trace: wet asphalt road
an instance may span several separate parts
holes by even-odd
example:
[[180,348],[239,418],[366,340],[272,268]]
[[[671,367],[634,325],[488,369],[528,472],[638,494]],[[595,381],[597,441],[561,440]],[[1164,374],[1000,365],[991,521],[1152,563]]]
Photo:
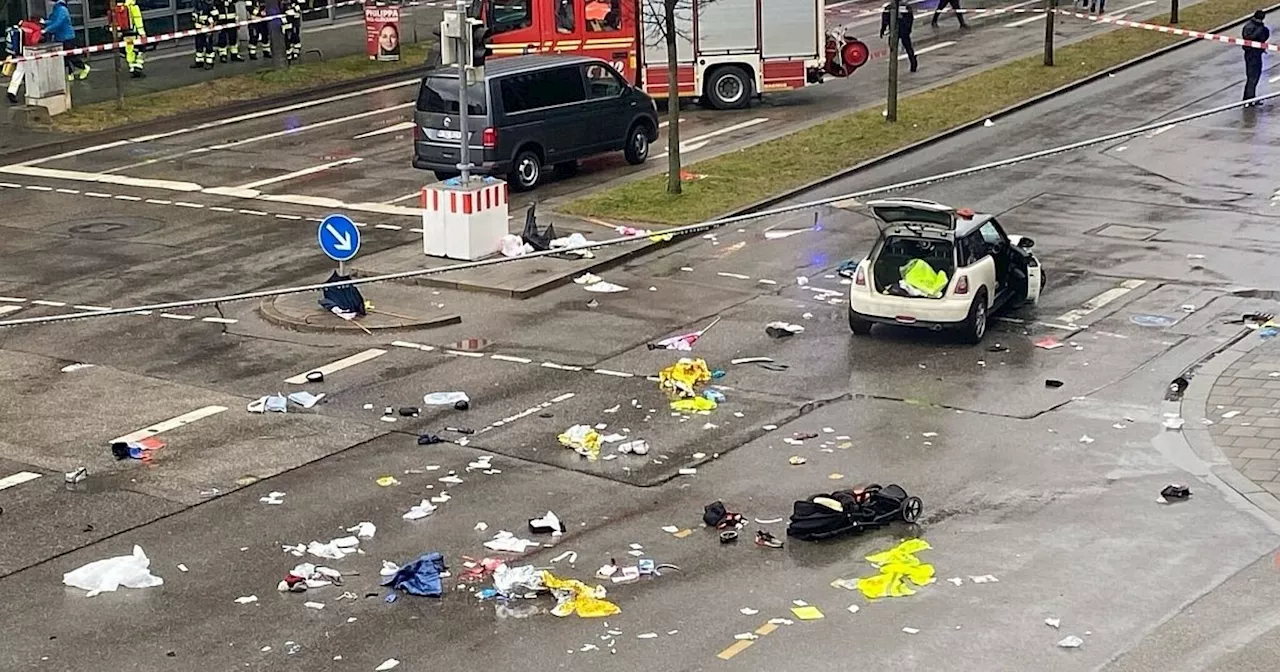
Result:
[[[958,346],[940,335],[886,328],[855,341],[847,331],[837,263],[866,251],[875,228],[855,207],[820,210],[820,229],[768,241],[763,230],[811,225],[812,211],[718,231],[601,273],[631,291],[597,296],[571,285],[524,302],[393,284],[366,291],[375,304],[458,311],[464,323],[438,330],[355,337],[287,332],[263,323],[250,302],[165,316],[132,316],[0,331],[0,477],[26,470],[43,476],[0,491],[0,588],[6,596],[0,668],[20,670],[371,669],[392,656],[407,670],[525,667],[592,670],[847,669],[851,661],[868,668],[1042,670],[1274,669],[1277,526],[1234,495],[1195,478],[1205,467],[1175,432],[1162,431],[1164,386],[1190,364],[1239,334],[1221,319],[1275,303],[1231,293],[1234,288],[1280,289],[1266,260],[1274,251],[1273,111],[1230,112],[1135,139],[908,192],[995,212],[1009,231],[1031,235],[1051,277],[1040,307],[1013,313],[987,337],[1009,351]],[[108,184],[44,177],[25,181],[49,190],[0,188],[7,228],[0,294],[14,317],[315,280],[328,269],[311,248],[314,209],[296,202],[239,203],[137,183]],[[1238,51],[1205,43],[832,186],[826,195],[960,167],[1201,109],[1237,96],[1241,71]],[[513,612],[448,584],[447,596],[382,602],[374,581],[380,564],[441,550],[455,571],[501,528],[524,534],[525,520],[551,509],[567,522],[568,534],[523,560],[584,581],[611,558],[631,562],[630,547],[682,570],[608,590],[623,612],[604,621],[554,618],[546,597]],[[795,498],[865,481],[898,482],[926,501],[922,529],[941,580],[911,597],[874,604],[830,582],[869,573],[862,555],[892,545],[900,529],[827,544],[721,545],[699,524],[703,505],[719,498],[754,521],[786,517]],[[702,327],[721,316],[695,353],[725,372],[726,403],[709,416],[673,416],[649,376],[675,357],[644,347],[652,339]],[[331,563],[351,575],[343,587],[277,594],[274,583],[298,561],[280,546],[330,539],[366,519],[379,527],[361,554]],[[165,586],[87,598],[60,585],[61,574],[92,560],[127,553],[134,543],[145,548]],[[554,435],[578,422],[648,440],[653,453],[589,463],[556,445]],[[228,187],[270,177],[243,171],[242,152],[225,154],[221,173],[158,163],[122,172],[130,176]],[[168,443],[150,464],[112,460],[108,440],[202,408],[211,415],[159,434]],[[427,391],[467,390],[473,407],[384,423],[381,408],[416,404]],[[329,397],[315,409],[265,417],[244,412],[259,395],[303,388]],[[780,627],[730,657],[736,636],[789,613],[795,599],[820,607],[826,618]],[[367,229],[370,252],[413,240],[411,216],[375,213],[403,229]],[[466,445],[417,446],[415,435],[460,425],[479,430]],[[285,379],[360,352],[367,358],[313,386]],[[48,166],[100,172],[124,164],[108,150]],[[1197,496],[1167,508],[1153,502],[1164,483],[1188,480]],[[452,497],[425,521],[400,519],[412,504],[445,491]],[[778,319],[801,323],[806,332],[785,341],[767,338],[762,325]],[[325,181],[288,183],[295,195],[347,198]],[[328,162],[350,157],[330,135],[307,148]],[[92,476],[76,491],[65,490],[60,474],[83,464]],[[780,372],[729,361],[763,355],[789,366]],[[484,340],[478,353],[444,350],[471,337]],[[1167,316],[1169,327],[1142,327],[1134,316]],[[1077,651],[1053,645],[1068,633],[1087,640]],[[280,163],[298,160],[284,145],[265,149]],[[1054,351],[1033,347],[1046,334],[1069,344]],[[488,454],[498,474],[467,466]],[[287,493],[281,506],[258,501],[272,490]],[[247,138],[239,127],[203,143]],[[368,174],[367,189],[399,190]],[[668,524],[693,531],[682,539],[662,531]],[[95,366],[62,373],[72,361]]]

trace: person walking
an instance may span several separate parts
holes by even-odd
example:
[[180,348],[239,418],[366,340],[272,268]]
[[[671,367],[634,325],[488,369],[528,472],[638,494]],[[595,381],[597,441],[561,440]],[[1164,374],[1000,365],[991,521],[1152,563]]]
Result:
[[237,17],[235,0],[217,0],[216,8],[217,12],[216,16],[218,23],[227,26],[219,30],[217,40],[218,56],[220,63],[225,63],[229,60],[239,62],[246,60],[239,53],[238,40],[238,32]]
[[[914,19],[914,13],[908,1],[902,0],[899,4],[899,12],[897,25],[899,42],[908,58],[911,73],[918,72],[918,61],[912,44],[911,37]],[[883,39],[891,24],[892,3],[884,4],[881,19],[880,37]]]
[[[1250,46],[1243,46],[1246,76],[1243,100],[1248,101],[1257,97],[1257,87],[1263,71],[1263,55],[1264,49]],[[1264,22],[1265,14],[1262,10],[1257,10],[1245,24],[1242,31],[1242,39],[1254,42],[1267,42],[1270,35],[1269,30]],[[1262,105],[1262,101],[1247,103],[1246,107],[1258,106]]]
[[959,0],[939,0],[931,21],[931,27],[937,28],[941,12],[948,6],[952,8],[961,28],[967,29],[968,27],[959,4]]
[[265,59],[271,59],[270,28],[271,21],[265,20],[268,14],[265,0],[248,0],[247,9],[248,16],[250,20],[258,19],[248,25],[248,51],[250,60],[258,60],[258,49],[261,48],[262,54]]
[[145,25],[143,21],[140,9],[135,0],[123,0],[120,4],[121,9],[117,20],[119,29],[123,38],[125,58],[131,78],[141,78],[145,76],[143,71],[144,59],[140,46],[136,45],[137,39],[146,37]]
[[194,69],[212,69],[214,65],[214,36],[210,29],[217,25],[214,8],[212,0],[194,0],[192,11],[193,28],[200,30],[195,36],[195,61],[190,67]]
[[[61,43],[64,50],[73,50],[78,48],[76,36],[69,11],[65,0],[56,0],[48,16],[45,20],[42,33],[49,39]],[[78,78],[82,80],[86,79],[90,72],[91,68],[79,54],[69,53],[64,55],[64,60],[68,81]]]
[[19,103],[18,93],[23,84],[25,73],[25,61],[20,60],[23,56],[23,39],[22,30],[19,25],[12,25],[5,31],[3,49],[5,58],[1,70],[4,75],[11,77],[6,93],[7,100],[11,104]]

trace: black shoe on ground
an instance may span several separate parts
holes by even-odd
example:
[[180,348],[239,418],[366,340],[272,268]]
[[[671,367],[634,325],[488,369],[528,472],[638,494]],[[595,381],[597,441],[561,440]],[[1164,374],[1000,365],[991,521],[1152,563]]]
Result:
[[243,62],[247,59],[237,54],[237,55],[232,55],[231,60],[235,62]]
[[223,56],[219,56],[219,61],[224,64],[228,62],[228,57],[225,55],[221,55]]
[[130,77],[136,79],[146,78],[144,72],[140,70],[131,70],[130,73]]
[[256,61],[258,60],[258,56],[254,53],[250,53],[249,56],[249,60],[252,61]]
[[198,61],[190,65],[191,70],[192,69],[200,69],[204,68],[204,64]]
[[17,97],[14,93],[6,92],[6,97],[9,103],[17,105],[19,101]]
[[213,63],[205,63],[203,67],[204,67],[205,70],[212,70],[214,67]]

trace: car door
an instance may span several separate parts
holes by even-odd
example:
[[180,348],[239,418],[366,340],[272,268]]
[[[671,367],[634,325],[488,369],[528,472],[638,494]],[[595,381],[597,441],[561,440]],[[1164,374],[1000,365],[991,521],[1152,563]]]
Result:
[[503,78],[499,85],[504,113],[504,131],[519,136],[512,148],[513,153],[531,141],[543,149],[547,165],[574,159],[582,152],[590,136],[585,108],[585,88],[580,70],[576,64],[518,73]]
[[587,99],[585,106],[589,109],[591,129],[590,152],[615,151],[624,147],[629,126],[638,108],[638,100],[627,96],[628,88],[620,75],[604,62],[593,62],[581,66],[586,85]]
[[956,276],[966,275],[972,292],[976,292],[977,287],[984,286],[988,288],[988,305],[993,305],[1000,290],[995,259],[991,253],[989,247],[980,231],[973,231],[963,237],[960,247],[962,252],[957,258],[962,267],[956,269]]
[[977,230],[995,264],[995,278],[997,293],[1001,292],[1008,286],[1010,266],[1010,254],[1012,247],[1007,238],[994,219],[990,219]]

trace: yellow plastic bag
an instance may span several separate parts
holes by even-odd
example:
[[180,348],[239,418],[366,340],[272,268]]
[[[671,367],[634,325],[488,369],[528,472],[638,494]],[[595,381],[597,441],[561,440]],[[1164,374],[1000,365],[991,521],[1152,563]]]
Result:
[[717,406],[716,402],[705,397],[694,397],[692,398],[679,399],[670,403],[670,409],[683,412],[697,412],[714,410]]
[[611,616],[620,613],[620,608],[615,604],[604,599],[606,593],[604,587],[598,585],[593,589],[579,581],[557,577],[546,570],[541,573],[543,584],[555,594],[559,604],[550,612],[557,617],[565,617],[575,613],[582,618],[594,618]]
[[866,556],[867,560],[879,568],[880,573],[860,578],[857,583],[858,588],[868,599],[876,599],[886,597],[899,597],[912,595],[916,592],[909,584],[921,587],[933,582],[935,570],[932,565],[923,562],[914,555],[921,551],[928,550],[932,547],[924,539],[910,539],[888,550]]
[[674,364],[663,369],[659,374],[659,382],[661,390],[683,397],[693,397],[697,396],[696,386],[707,381],[711,380],[711,373],[703,359],[681,358]]
[[912,259],[900,269],[901,277],[906,284],[928,297],[935,298],[940,297],[948,284],[948,277],[944,271],[935,271],[924,259]]
[[593,428],[587,425],[574,425],[558,436],[558,441],[563,445],[594,461],[599,458],[601,437]]

